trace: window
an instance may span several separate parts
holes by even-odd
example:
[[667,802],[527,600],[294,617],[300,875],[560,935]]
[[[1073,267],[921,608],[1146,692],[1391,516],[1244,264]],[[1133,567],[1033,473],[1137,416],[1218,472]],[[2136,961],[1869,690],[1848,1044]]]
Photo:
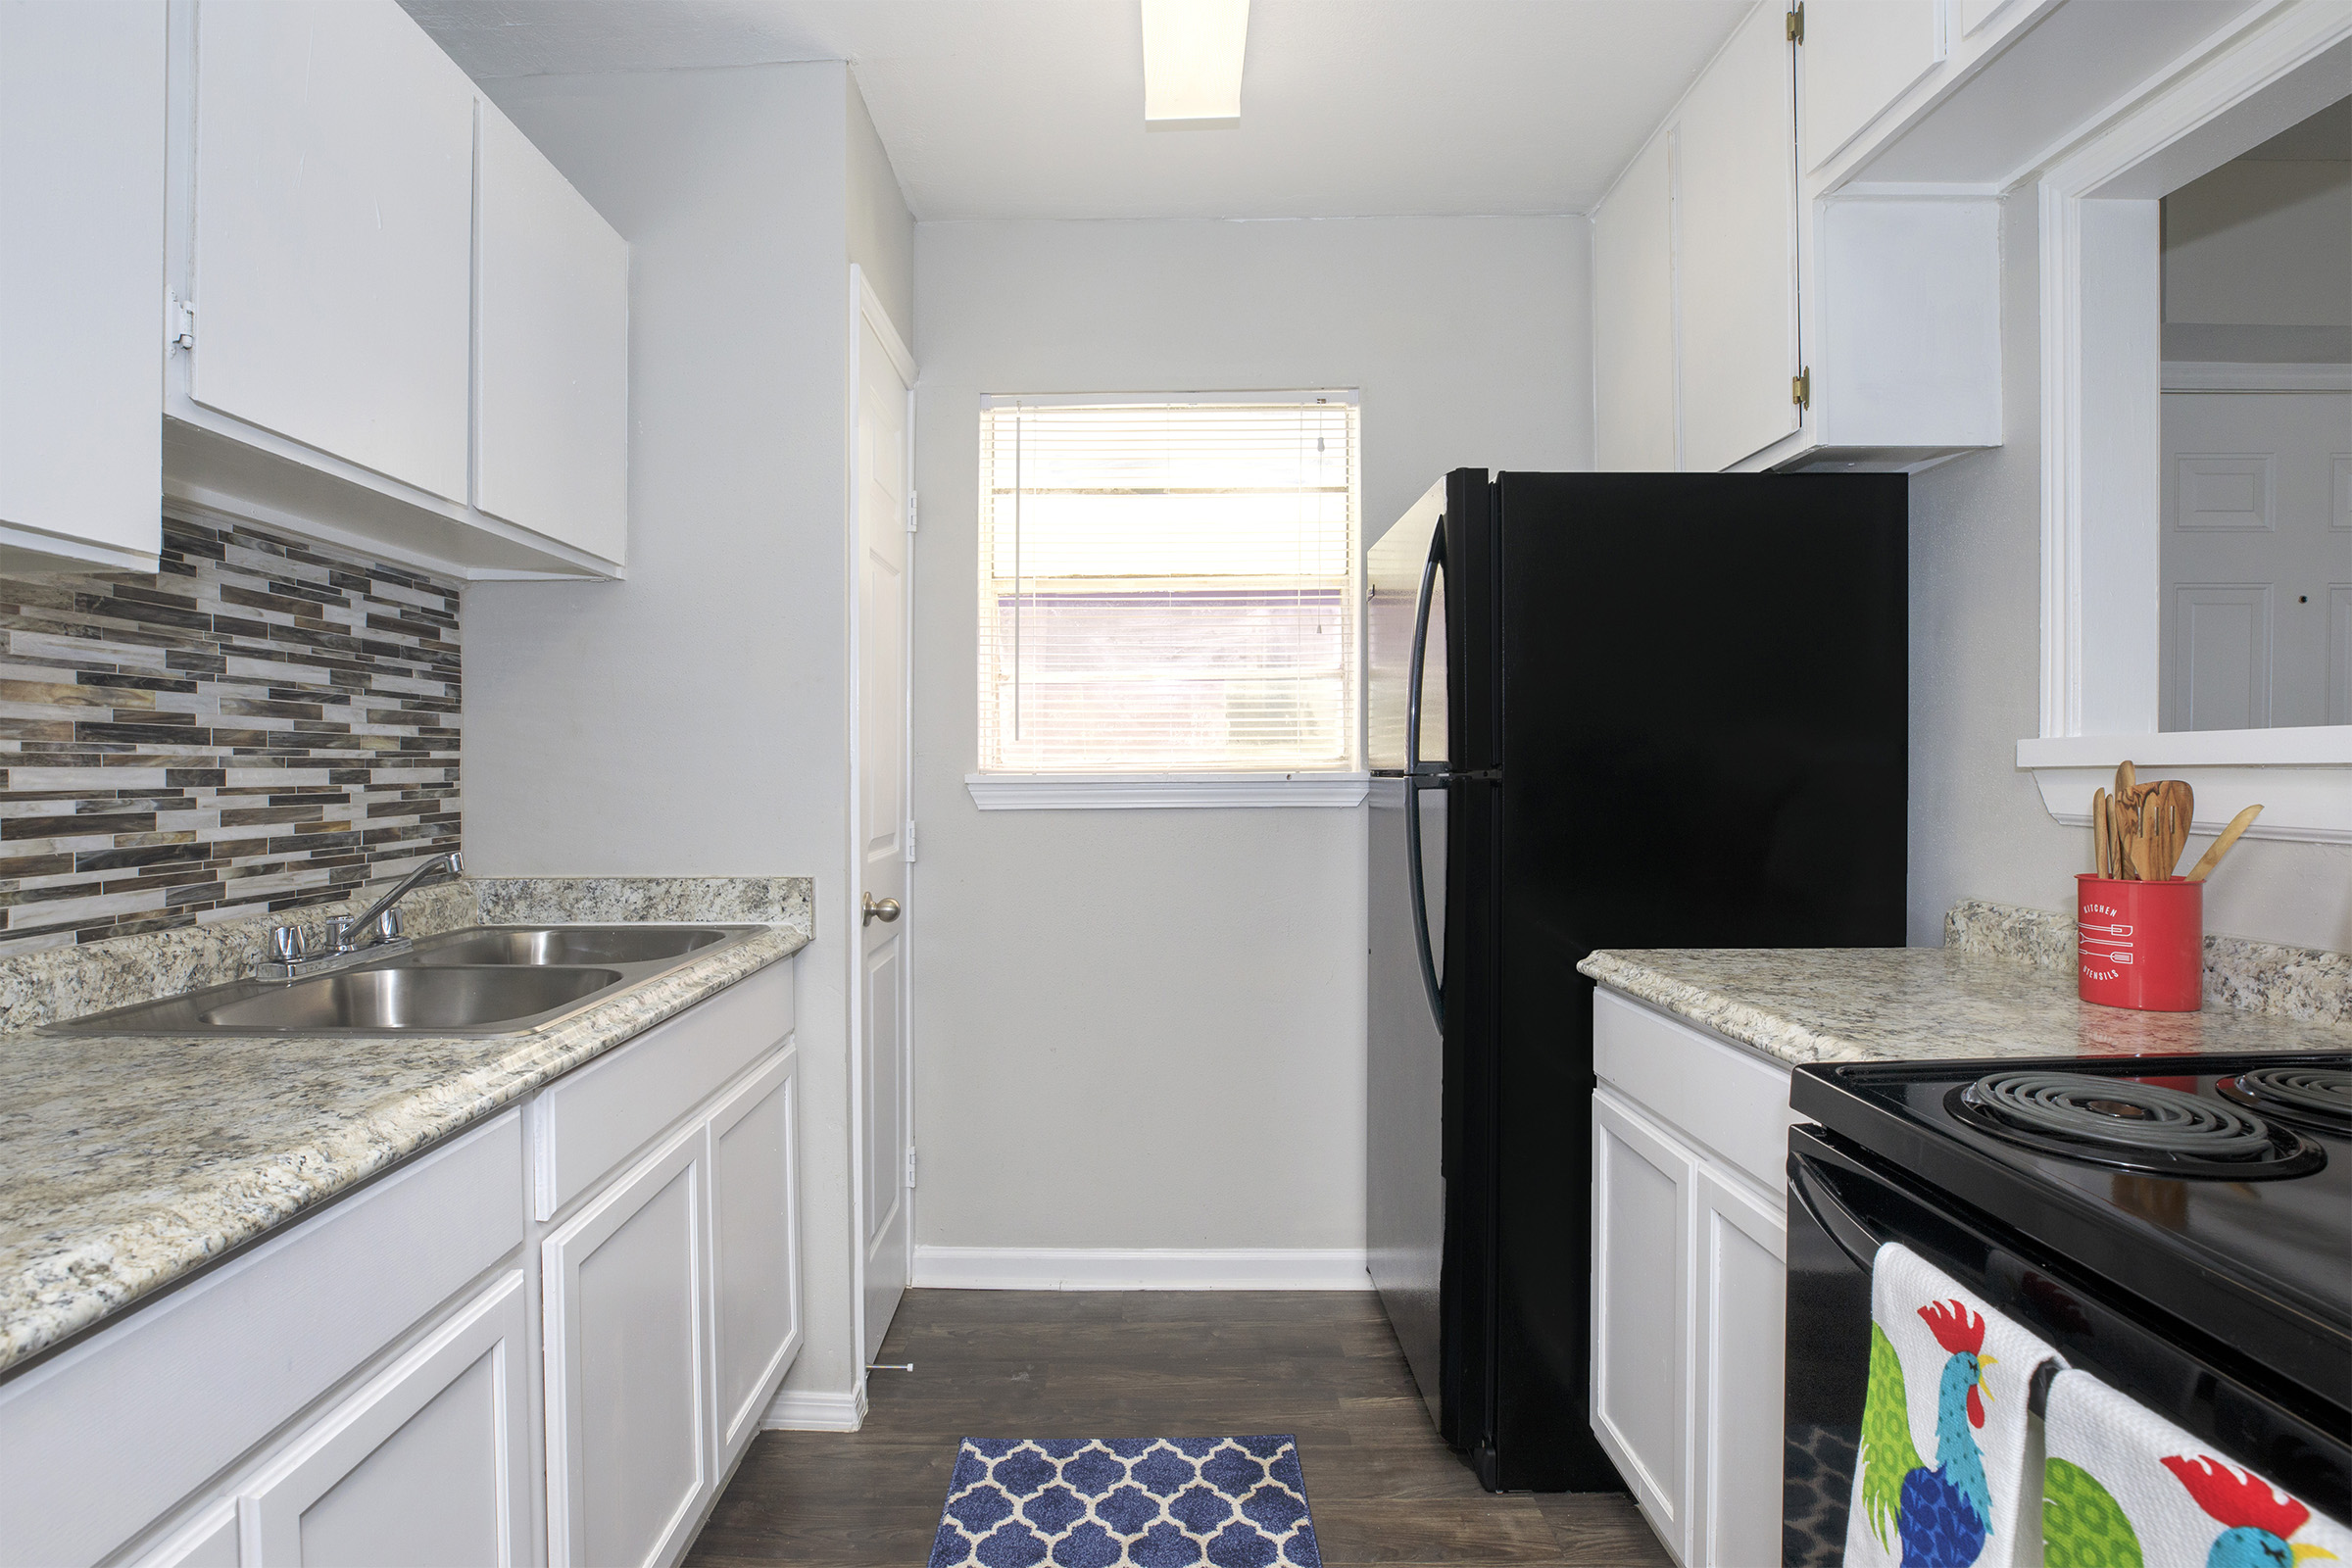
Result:
[[1356,407],[1352,392],[1065,398],[994,397],[983,402],[980,453],[979,762],[984,773],[1276,773],[1351,770],[1356,759]]

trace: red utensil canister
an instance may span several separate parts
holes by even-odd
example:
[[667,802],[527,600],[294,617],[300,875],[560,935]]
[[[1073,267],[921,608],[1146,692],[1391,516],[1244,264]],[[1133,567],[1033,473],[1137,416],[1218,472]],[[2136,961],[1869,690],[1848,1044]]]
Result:
[[2200,1011],[2202,999],[2202,884],[2175,876],[2158,881],[2119,880],[2078,873],[2079,994],[2083,1001],[2138,1010]]

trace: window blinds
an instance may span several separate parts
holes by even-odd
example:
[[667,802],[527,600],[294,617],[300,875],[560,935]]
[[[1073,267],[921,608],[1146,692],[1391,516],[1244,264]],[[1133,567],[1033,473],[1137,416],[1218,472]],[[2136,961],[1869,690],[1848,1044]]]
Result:
[[1330,392],[1226,399],[986,399],[981,423],[980,732],[982,769],[1014,772],[1283,771],[1349,768],[1354,758],[1356,411],[1352,394]]

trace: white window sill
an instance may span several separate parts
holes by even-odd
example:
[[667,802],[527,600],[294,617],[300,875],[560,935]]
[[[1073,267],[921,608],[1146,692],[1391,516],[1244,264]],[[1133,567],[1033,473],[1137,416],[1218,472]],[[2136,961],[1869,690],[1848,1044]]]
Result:
[[1361,805],[1367,796],[1369,775],[1363,772],[1275,772],[1277,773],[1046,774],[980,773],[967,775],[967,786],[974,804],[982,810],[1052,809],[1147,809],[1196,808],[1342,808]]
[[2033,771],[2046,810],[2061,824],[2087,827],[2093,790],[2112,787],[2115,768],[2128,758],[2140,777],[2181,778],[2195,791],[2195,833],[2217,834],[2239,809],[2258,803],[2266,808],[2247,836],[2308,842],[2352,842],[2352,725],[2255,730],[2176,732],[2131,736],[2048,737],[2019,741],[2016,766]]

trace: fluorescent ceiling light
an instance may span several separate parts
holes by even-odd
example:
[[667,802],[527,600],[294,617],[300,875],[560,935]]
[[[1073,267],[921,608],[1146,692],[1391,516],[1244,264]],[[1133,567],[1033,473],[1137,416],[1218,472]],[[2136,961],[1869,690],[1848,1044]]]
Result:
[[1145,74],[1145,120],[1149,128],[1225,128],[1238,126],[1250,0],[1141,0]]

